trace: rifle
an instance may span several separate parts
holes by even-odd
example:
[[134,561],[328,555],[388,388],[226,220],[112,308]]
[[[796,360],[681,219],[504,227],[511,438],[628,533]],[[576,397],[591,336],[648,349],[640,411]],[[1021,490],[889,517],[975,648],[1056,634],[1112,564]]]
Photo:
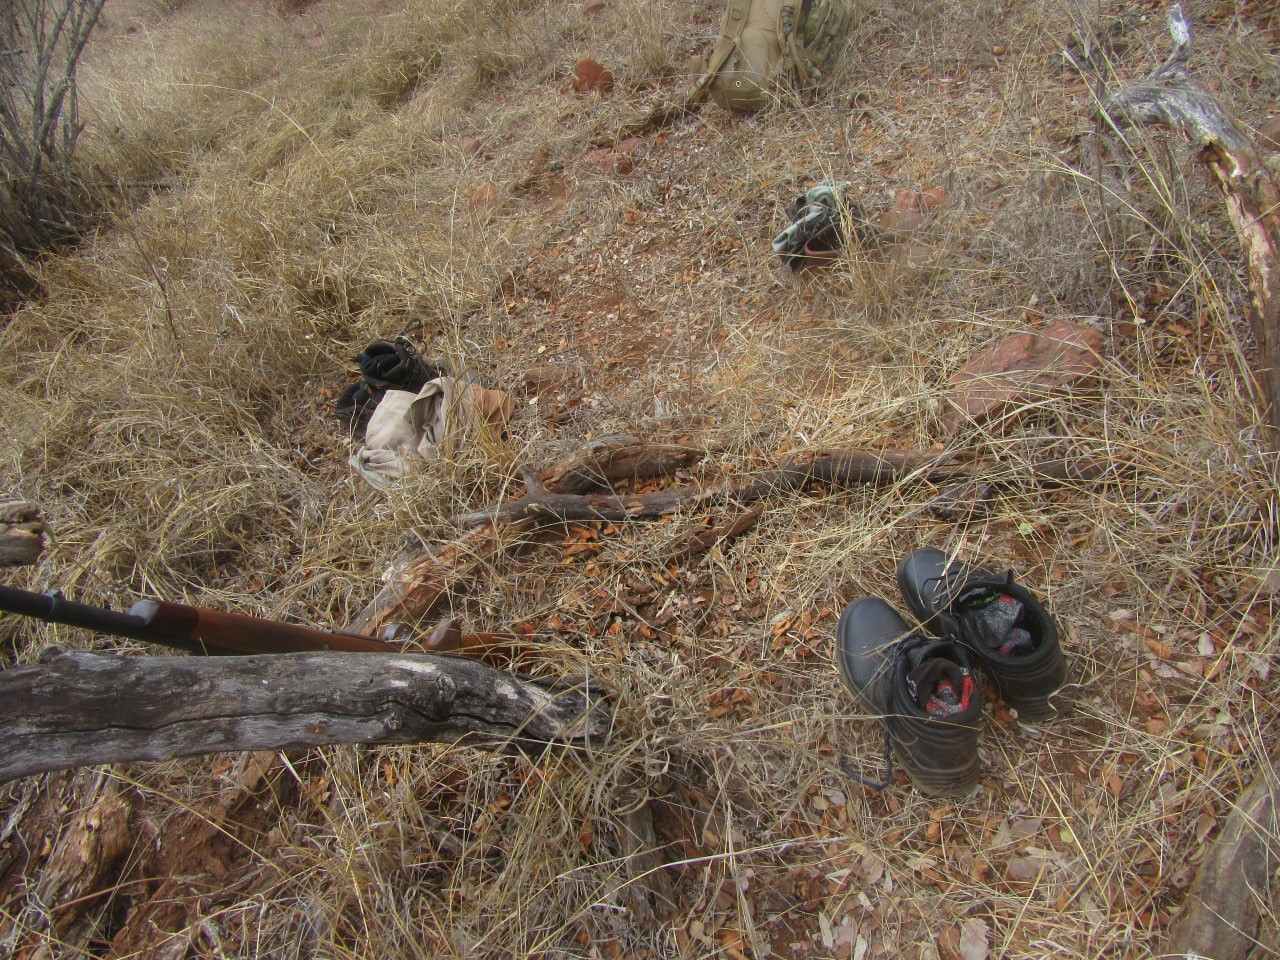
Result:
[[[252,655],[332,650],[336,651],[396,653],[405,649],[400,645],[361,634],[329,631],[171,602],[143,599],[134,603],[127,614],[66,600],[57,589],[42,594],[0,585],[0,610],[50,622],[85,628],[94,631],[167,646],[197,654]],[[406,646],[436,653],[468,646],[450,621],[443,621],[425,642]]]

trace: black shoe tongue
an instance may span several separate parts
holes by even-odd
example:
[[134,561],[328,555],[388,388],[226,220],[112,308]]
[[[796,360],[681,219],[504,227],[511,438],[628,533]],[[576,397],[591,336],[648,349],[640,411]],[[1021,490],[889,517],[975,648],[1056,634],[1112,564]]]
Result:
[[908,686],[920,709],[928,711],[933,700],[960,705],[964,686],[964,670],[951,657],[955,647],[947,641],[939,641],[908,652],[908,660],[912,667],[907,676]]

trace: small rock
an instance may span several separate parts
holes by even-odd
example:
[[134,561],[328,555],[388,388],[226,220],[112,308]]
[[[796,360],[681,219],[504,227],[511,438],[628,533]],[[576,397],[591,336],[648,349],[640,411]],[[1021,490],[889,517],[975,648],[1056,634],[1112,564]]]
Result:
[[949,399],[955,410],[943,417],[947,427],[953,431],[969,421],[982,422],[1020,405],[1036,403],[1048,394],[1090,380],[1102,361],[1102,338],[1098,331],[1067,321],[1058,321],[1043,330],[1012,335],[971,357],[949,381],[953,391]]
[[620,141],[612,148],[615,152],[626,156],[630,156],[641,150],[646,146],[646,142],[641,137],[629,137]]
[[913,191],[900,191],[892,208],[880,216],[879,225],[888,238],[894,240],[904,240],[925,221],[921,211],[922,195]]
[[949,200],[949,194],[944,190],[935,187],[924,190],[921,195],[921,200],[923,207],[927,210],[935,210],[945,205]]
[[581,94],[596,92],[604,93],[612,89],[614,80],[612,74],[597,61],[589,58],[579,59],[574,68],[573,75],[570,82],[574,91]]
[[465,156],[473,156],[479,152],[481,148],[481,143],[477,138],[470,136],[463,136],[460,142],[461,150]]
[[1258,129],[1257,138],[1258,145],[1263,151],[1280,152],[1280,114],[1271,117],[1262,123]]
[[587,0],[582,5],[582,11],[585,16],[592,17],[596,17],[602,14],[607,8],[607,3],[602,0]]
[[624,176],[631,172],[634,167],[634,163],[630,157],[619,153],[609,148],[597,148],[589,151],[583,158],[588,162],[616,175]]
[[533,394],[540,395],[564,384],[569,379],[569,371],[562,367],[551,365],[539,365],[528,368],[520,375],[526,394]]

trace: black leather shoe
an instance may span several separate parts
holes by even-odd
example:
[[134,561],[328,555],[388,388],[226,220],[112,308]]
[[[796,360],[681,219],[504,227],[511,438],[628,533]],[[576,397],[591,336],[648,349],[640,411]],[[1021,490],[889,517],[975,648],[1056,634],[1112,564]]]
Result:
[[935,639],[912,631],[902,616],[880,597],[865,597],[848,604],[837,626],[837,660],[844,682],[866,707],[881,715],[894,756],[921,792],[939,797],[967,794],[976,784],[980,774],[977,747],[981,697],[964,647],[949,639]]
[[957,637],[992,674],[1006,702],[1025,718],[1037,721],[1058,715],[1066,705],[1060,691],[1068,677],[1053,619],[1037,598],[1014,580],[1012,571],[997,575],[957,559],[950,559],[942,550],[921,547],[903,559],[897,571],[898,585],[909,608],[931,634]]

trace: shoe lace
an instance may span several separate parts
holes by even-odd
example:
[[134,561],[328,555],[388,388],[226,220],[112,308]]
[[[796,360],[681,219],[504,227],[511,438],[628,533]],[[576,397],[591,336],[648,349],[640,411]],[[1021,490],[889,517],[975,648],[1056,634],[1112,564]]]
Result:
[[[876,792],[881,792],[892,784],[894,771],[891,740],[888,726],[884,725],[883,767],[885,771],[883,780],[877,781],[859,774],[852,769],[845,754],[839,756],[839,768],[851,779],[861,785]],[[906,659],[908,649],[929,641],[923,638],[910,638],[906,641],[897,643],[892,649],[888,669],[896,675],[900,662]]]
[[884,779],[880,782],[863,776],[854,771],[849,764],[846,756],[842,753],[839,758],[840,769],[851,779],[863,786],[876,792],[881,792],[893,783],[893,765],[890,735],[886,726],[884,741],[883,763],[885,770]]

